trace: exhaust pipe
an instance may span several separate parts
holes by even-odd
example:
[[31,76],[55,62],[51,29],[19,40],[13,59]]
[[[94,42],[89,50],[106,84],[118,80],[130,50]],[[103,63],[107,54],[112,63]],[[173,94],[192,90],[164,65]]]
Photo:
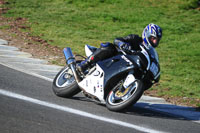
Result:
[[77,74],[76,69],[76,61],[72,52],[71,48],[67,47],[63,49],[63,52],[65,56],[67,66],[68,64],[69,66],[70,67],[77,82],[80,82],[81,80],[80,76]]

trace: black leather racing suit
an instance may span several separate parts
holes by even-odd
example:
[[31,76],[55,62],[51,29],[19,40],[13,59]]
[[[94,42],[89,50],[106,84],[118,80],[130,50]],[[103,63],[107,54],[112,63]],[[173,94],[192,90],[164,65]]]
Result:
[[113,44],[111,43],[102,43],[100,47],[101,48],[99,48],[94,52],[90,61],[91,63],[95,63],[100,60],[104,60],[105,59],[113,56],[117,54],[117,50],[116,47],[119,47],[120,49],[120,45],[125,44],[127,44],[129,46],[129,50],[133,50],[137,51],[140,50],[140,46],[138,46],[142,43],[143,39],[137,35],[133,34],[131,34],[125,37],[119,37],[115,39],[114,40]]
[[[143,40],[142,38],[137,35],[131,34],[125,37],[119,37],[115,39],[114,40],[113,44],[111,43],[107,43],[101,44],[101,47],[95,51],[91,57],[93,57],[92,61],[91,59],[90,62],[91,63],[95,63],[99,61],[99,60],[103,60],[107,58],[111,57],[117,54],[118,52],[116,48],[116,47],[120,48],[122,44],[127,44],[129,48],[129,50],[139,51],[141,50],[140,45],[142,44]],[[152,83],[147,81],[144,81],[144,87],[145,85],[144,89],[147,89],[151,87],[152,85]]]
[[140,50],[140,46],[139,46],[143,41],[143,39],[137,35],[133,34],[131,34],[125,37],[119,37],[114,40],[114,45],[117,45],[115,46],[120,47],[121,44],[125,43],[130,46],[130,49],[128,50],[136,50],[134,51]]

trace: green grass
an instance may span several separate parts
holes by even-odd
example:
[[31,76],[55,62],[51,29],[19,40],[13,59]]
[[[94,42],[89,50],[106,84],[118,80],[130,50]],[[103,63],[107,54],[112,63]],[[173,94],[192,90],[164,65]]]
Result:
[[[200,99],[200,11],[196,8],[198,7],[197,0],[41,0],[7,0],[10,4],[6,5],[11,9],[3,16],[18,18],[16,17],[22,17],[27,18],[30,23],[31,21],[31,33],[36,36],[40,36],[51,44],[56,45],[62,48],[67,46],[72,48],[73,51],[77,53],[84,54],[84,44],[90,44],[98,47],[101,42],[112,42],[115,37],[124,36],[133,33],[141,35],[143,30],[146,25],[152,22],[161,26],[163,30],[163,38],[157,50],[159,54],[162,74],[160,85],[152,88],[158,90],[160,95],[165,95],[185,97]],[[199,102],[195,105],[199,106]]]

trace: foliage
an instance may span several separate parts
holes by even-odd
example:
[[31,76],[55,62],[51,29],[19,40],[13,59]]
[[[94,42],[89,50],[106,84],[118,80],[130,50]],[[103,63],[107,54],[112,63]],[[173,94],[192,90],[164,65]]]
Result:
[[152,22],[161,26],[163,30],[163,38],[160,45],[157,49],[160,56],[160,59],[162,75],[160,85],[153,88],[158,90],[160,95],[167,95],[196,98],[200,99],[200,20],[200,12],[198,8],[198,0],[41,0],[7,0],[10,4],[7,5],[10,9],[5,16],[10,17],[21,17],[28,18],[29,22],[31,22],[31,33],[36,36],[40,36],[51,44],[56,45],[62,48],[67,46],[72,48],[76,53],[84,53],[83,49],[84,45],[88,43],[97,47],[102,42],[112,42],[115,37],[128,35],[132,33],[141,35],[144,27],[148,24]]

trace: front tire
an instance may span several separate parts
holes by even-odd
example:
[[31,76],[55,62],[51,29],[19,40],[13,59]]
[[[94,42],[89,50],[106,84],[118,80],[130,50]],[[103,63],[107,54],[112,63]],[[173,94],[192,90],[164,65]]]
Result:
[[128,87],[123,89],[123,91],[121,91],[123,86],[123,80],[122,80],[116,85],[115,85],[108,95],[106,99],[106,106],[109,110],[114,111],[121,111],[129,107],[137,102],[142,95],[144,90],[143,89],[143,85],[142,81],[138,80],[137,80]]
[[71,97],[75,95],[81,91],[76,81],[70,68],[68,67],[70,66],[66,66],[62,69],[61,69],[54,79],[53,82],[52,88],[54,93],[58,96],[62,97],[66,97],[67,98]]

